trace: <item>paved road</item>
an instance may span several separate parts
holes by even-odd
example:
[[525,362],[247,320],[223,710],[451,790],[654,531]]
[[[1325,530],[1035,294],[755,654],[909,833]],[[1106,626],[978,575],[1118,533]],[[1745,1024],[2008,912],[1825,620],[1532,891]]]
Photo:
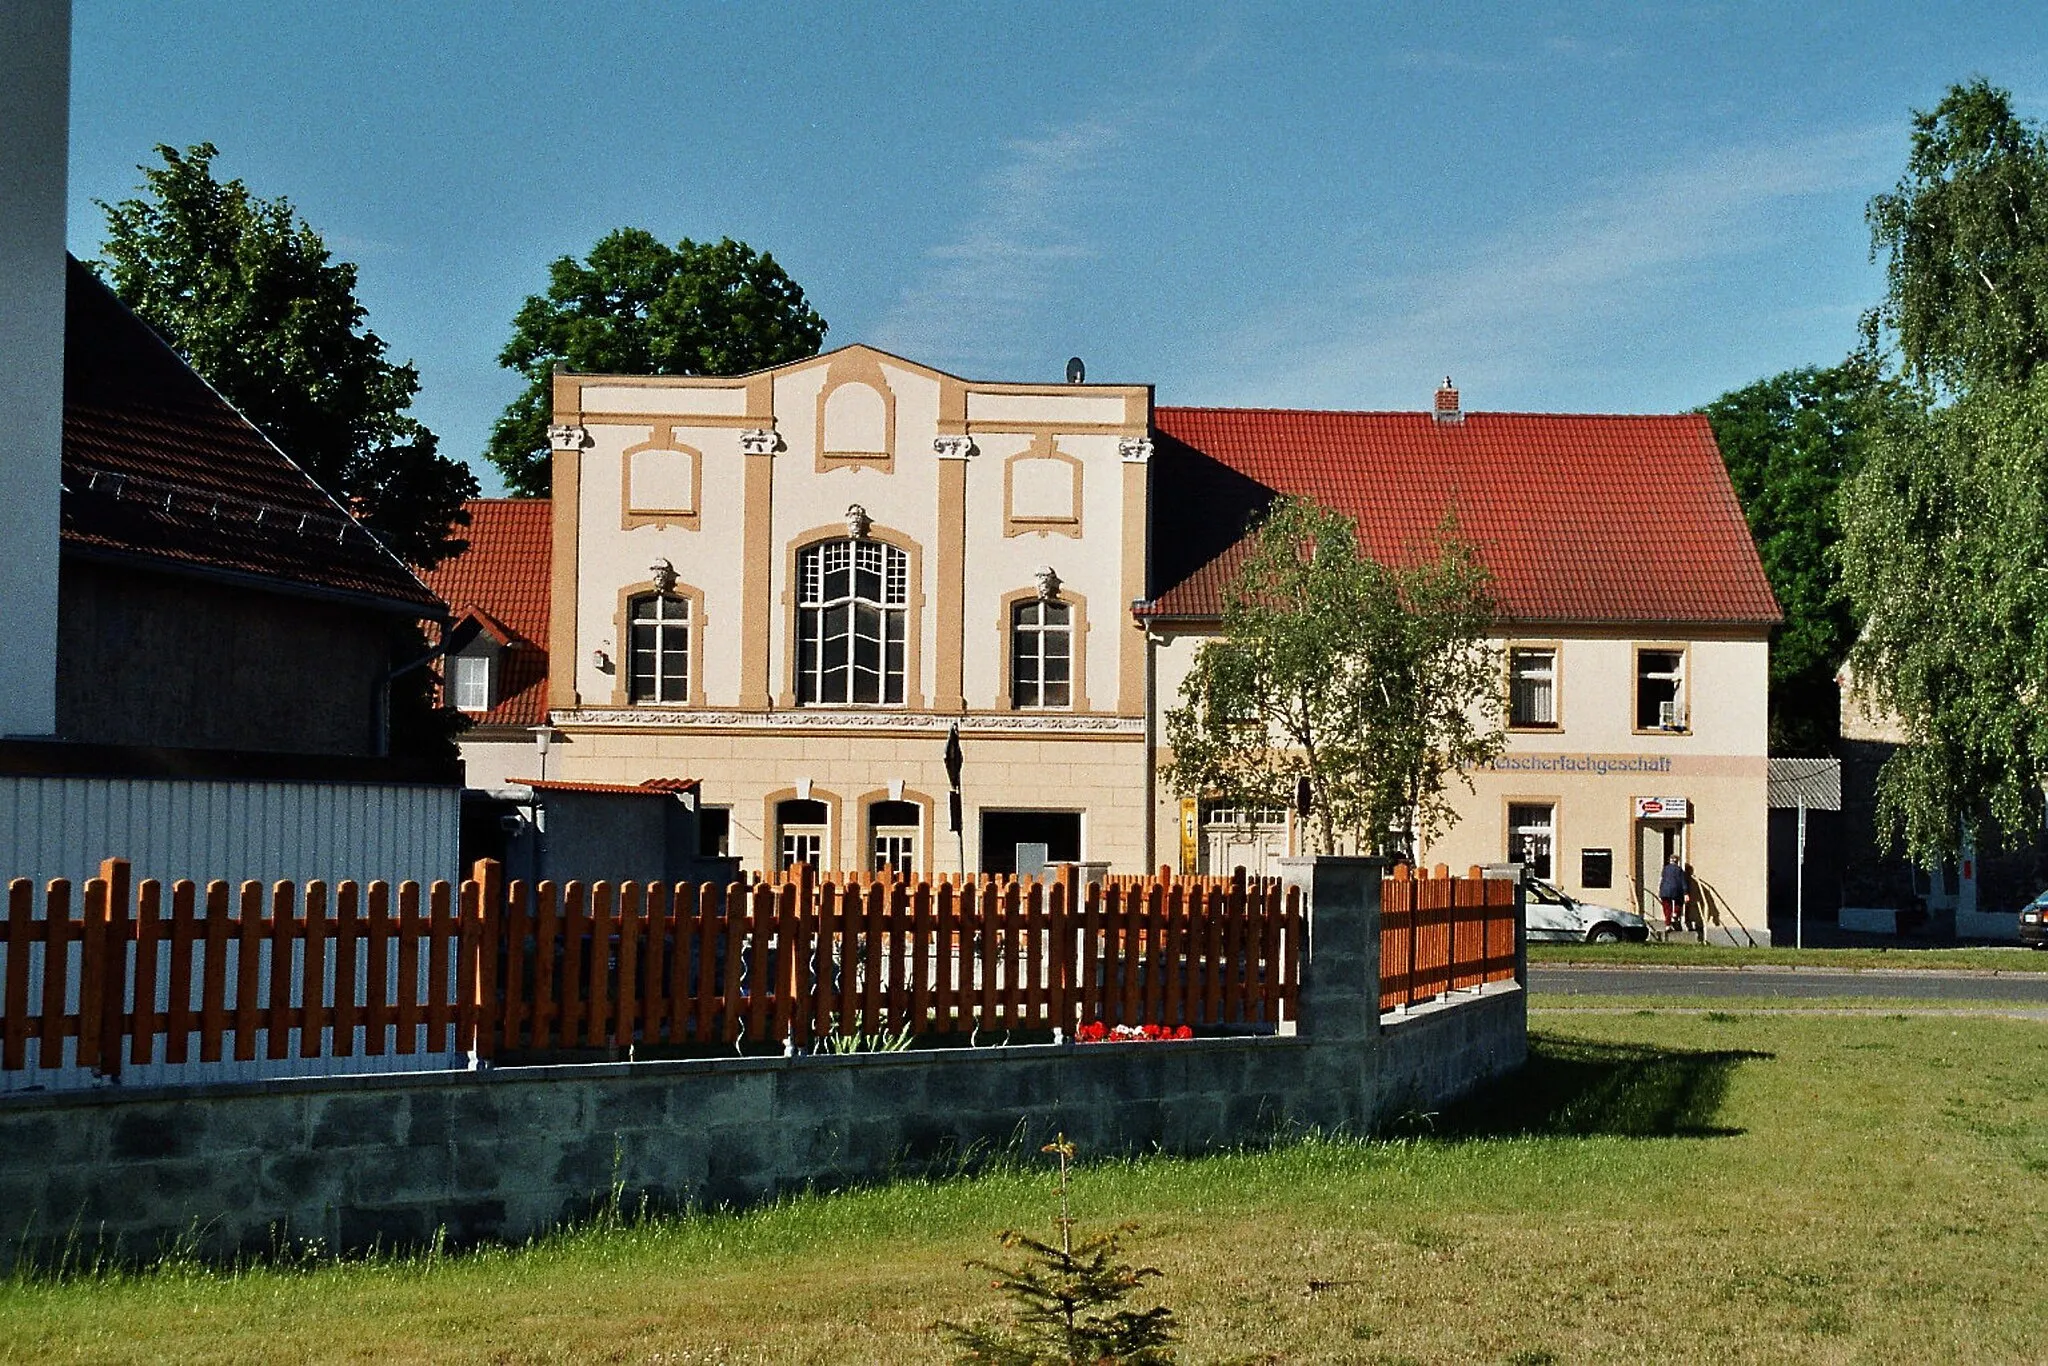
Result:
[[1528,979],[1533,997],[1565,995],[1797,998],[1857,997],[1957,1002],[1986,1001],[2048,1006],[2048,974],[1985,975],[1942,971],[1765,969],[1624,968],[1531,965]]

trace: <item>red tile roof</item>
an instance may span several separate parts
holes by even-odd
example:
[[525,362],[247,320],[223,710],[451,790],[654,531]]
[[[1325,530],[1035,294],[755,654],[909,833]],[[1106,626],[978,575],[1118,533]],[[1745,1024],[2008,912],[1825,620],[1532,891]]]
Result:
[[427,583],[450,603],[456,617],[477,615],[488,633],[506,646],[499,669],[497,702],[490,711],[474,718],[478,727],[531,727],[545,721],[552,540],[552,508],[548,499],[477,499],[464,504],[472,520],[464,533],[468,548],[423,574]]
[[685,778],[656,778],[646,780],[639,784],[622,784],[512,778],[511,783],[543,792],[557,792],[654,796],[669,796],[696,790],[700,780]]
[[269,440],[191,370],[76,259],[68,261],[61,511],[61,543],[79,552],[151,558],[198,570],[244,575],[290,588],[369,599],[416,616],[439,616],[443,606],[419,579]]
[[1465,413],[1462,421],[1439,422],[1428,413],[1158,407],[1155,411],[1153,610],[1163,616],[1214,618],[1245,547],[1244,531],[1277,494],[1307,495],[1356,518],[1365,551],[1394,563],[1422,551],[1448,508],[1493,573],[1503,619],[1519,622],[1769,626],[1781,616],[1705,417]]

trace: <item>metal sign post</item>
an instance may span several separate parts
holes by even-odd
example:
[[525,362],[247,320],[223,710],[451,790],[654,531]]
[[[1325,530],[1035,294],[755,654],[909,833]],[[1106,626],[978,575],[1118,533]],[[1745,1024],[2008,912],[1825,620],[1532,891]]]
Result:
[[1807,807],[1803,798],[1797,805],[1797,854],[1795,864],[1795,947],[1803,950],[1803,876],[1807,837]]

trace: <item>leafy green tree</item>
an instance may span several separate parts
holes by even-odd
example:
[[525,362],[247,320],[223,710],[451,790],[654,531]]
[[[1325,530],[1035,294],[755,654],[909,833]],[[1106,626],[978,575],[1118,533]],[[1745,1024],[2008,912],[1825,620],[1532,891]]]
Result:
[[284,199],[256,197],[241,180],[216,180],[212,143],[185,148],[156,147],[164,165],[141,168],[145,181],[140,196],[101,206],[109,226],[99,270],[122,301],[161,335],[196,371],[402,558],[429,567],[464,545],[451,531],[468,520],[461,503],[479,490],[465,465],[438,454],[435,435],[407,412],[420,386],[415,368],[386,360],[386,343],[364,326],[365,311],[356,298],[357,267],[334,259],[321,237]]
[[1832,753],[1840,734],[1839,690],[1834,680],[1856,633],[1834,549],[1842,537],[1837,490],[1862,465],[1867,412],[1890,393],[1866,357],[1853,357],[1837,367],[1789,370],[1722,395],[1701,409],[1710,422],[1785,619],[1772,640],[1770,672],[1770,744],[1773,753],[1820,756]]
[[1993,847],[2000,831],[2023,838],[2042,827],[2042,781],[2048,766],[2048,582],[2040,567],[2048,562],[2048,371],[2021,385],[1974,386],[1949,404],[1890,413],[1873,435],[1868,463],[1844,491],[1843,582],[1866,622],[1851,658],[1856,678],[1898,723],[1906,741],[1886,762],[1879,779],[1879,819],[1925,865],[1955,855],[1966,829]]
[[1908,170],[1892,193],[1875,196],[1868,210],[1875,255],[1886,256],[1888,295],[1867,323],[1873,335],[1888,333],[1909,377],[1955,390],[1973,383],[2024,382],[2048,355],[2048,138],[2013,112],[2009,93],[1979,79],[1953,87],[1933,111],[1915,112]]
[[1368,848],[1417,855],[1457,818],[1444,789],[1499,754],[1503,746],[1500,653],[1486,642],[1494,613],[1489,574],[1447,518],[1428,557],[1407,567],[1384,566],[1361,554],[1351,520],[1310,500],[1282,498],[1268,511],[1226,596],[1221,635],[1202,644],[1165,728],[1174,757],[1164,774],[1176,792],[1247,805],[1288,805],[1301,778],[1308,780],[1317,847],[1331,852],[1343,838]]
[[1916,114],[1908,173],[1893,193],[1875,198],[1870,209],[1874,251],[1887,255],[1888,298],[1866,321],[1872,352],[1887,346],[1903,370],[1910,401],[1887,406],[1868,433],[1865,466],[1843,489],[1842,578],[1862,628],[1850,665],[1872,702],[1895,717],[1906,738],[1879,775],[1879,819],[1924,864],[1955,854],[1967,832],[1987,847],[2040,830],[2048,752],[2048,602],[2039,567],[2048,562],[2048,328],[2048,138],[2013,114],[2007,93],[1979,81],[1953,88],[1932,112]]
[[828,326],[771,256],[728,238],[709,244],[683,239],[673,249],[642,229],[620,228],[599,240],[584,261],[565,256],[552,263],[547,293],[528,297],[514,318],[513,335],[500,354],[500,364],[524,375],[529,385],[495,424],[487,451],[514,495],[543,496],[550,491],[550,460],[547,433],[552,406],[551,375],[558,366],[581,372],[669,375],[736,375],[817,355]]

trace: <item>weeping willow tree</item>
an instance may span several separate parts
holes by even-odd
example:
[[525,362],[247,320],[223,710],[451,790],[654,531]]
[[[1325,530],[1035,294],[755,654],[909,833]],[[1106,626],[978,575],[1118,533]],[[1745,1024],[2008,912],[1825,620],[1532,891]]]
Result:
[[1486,640],[1495,612],[1490,575],[1448,516],[1422,558],[1404,566],[1385,566],[1362,554],[1351,520],[1311,499],[1282,499],[1268,511],[1226,595],[1221,634],[1202,645],[1165,724],[1172,757],[1163,774],[1176,793],[1245,806],[1288,806],[1306,782],[1313,844],[1320,853],[1348,846],[1416,857],[1458,818],[1445,792],[1455,780],[1471,791],[1470,770],[1494,759],[1503,748],[1500,656]]

